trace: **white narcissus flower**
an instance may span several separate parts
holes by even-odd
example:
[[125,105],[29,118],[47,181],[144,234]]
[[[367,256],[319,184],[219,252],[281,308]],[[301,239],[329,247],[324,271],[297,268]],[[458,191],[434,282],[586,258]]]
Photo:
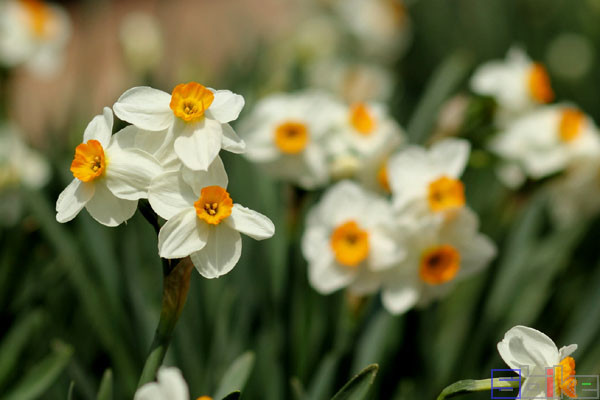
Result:
[[383,278],[382,300],[386,309],[393,314],[403,313],[416,305],[425,305],[434,299],[442,297],[449,292],[456,283],[486,267],[496,253],[496,247],[486,236],[478,232],[478,217],[469,209],[465,207],[445,220],[429,216],[416,219],[405,219],[398,229],[404,233],[404,246],[406,250],[406,257],[399,265],[389,270]]
[[505,60],[488,62],[479,67],[475,72],[470,83],[471,89],[478,94],[494,97],[500,108],[500,118],[505,120],[508,116],[521,113],[538,105],[548,103],[554,99],[554,95],[547,72],[542,64],[533,62],[520,48],[513,47],[509,51]]
[[322,200],[308,213],[306,227],[302,240],[302,251],[309,264],[309,280],[312,286],[321,293],[326,294],[347,286],[352,292],[360,294],[373,292],[379,288],[378,272],[390,268],[404,257],[404,249],[399,246],[394,239],[400,234],[395,231],[392,209],[386,200],[364,190],[356,183],[349,181],[342,181],[331,187],[324,195]]
[[563,394],[571,398],[576,397],[575,360],[570,356],[577,348],[576,343],[563,347],[559,350],[553,341],[543,333],[535,329],[523,326],[515,326],[506,333],[502,341],[498,343],[497,347],[500,355],[511,369],[520,369],[521,376],[525,379],[520,391],[521,398],[560,398]]
[[158,241],[159,254],[162,258],[175,259],[189,256],[200,274],[207,278],[216,278],[231,271],[240,258],[242,242],[240,232],[258,240],[266,239],[274,235],[274,226],[270,219],[259,213],[234,203],[226,189],[228,180],[222,161],[218,156],[206,171],[193,171],[183,167],[182,171],[170,171],[156,177],[152,182],[149,192],[149,202],[156,213],[167,220],[159,232]]
[[113,106],[114,112],[119,118],[132,124],[143,130],[156,132],[154,140],[158,142],[157,147],[172,143],[175,152],[179,158],[189,169],[206,171],[221,149],[236,153],[243,153],[246,145],[237,135],[229,124],[238,117],[244,105],[244,98],[227,90],[215,90],[194,82],[175,86],[171,95],[160,90],[147,87],[135,87],[126,91]]
[[[144,385],[137,389],[134,396],[134,400],[190,400],[188,386],[179,369],[175,367],[166,367],[162,366],[157,373],[157,381],[144,384]],[[200,396],[196,400],[213,400],[208,396]]]
[[59,196],[56,204],[57,222],[69,222],[85,207],[91,216],[103,225],[116,226],[132,217],[135,212],[138,200],[147,197],[147,192],[152,178],[163,172],[160,164],[149,154],[133,147],[136,128],[132,126],[123,129],[112,136],[113,116],[111,108],[104,108],[104,113],[95,117],[88,125],[83,136],[83,143],[76,147],[74,159],[70,167],[74,179]]
[[516,165],[525,175],[535,179],[539,179],[561,171],[580,158],[593,157],[600,153],[600,138],[597,127],[591,119],[581,111],[571,105],[555,105],[541,108],[522,117],[512,123],[494,137],[490,144],[490,149],[499,156],[509,165]]
[[69,17],[62,7],[39,0],[24,0],[18,1],[11,0],[0,3],[0,64],[10,67],[14,67],[23,64],[30,70],[38,76],[45,77],[55,74],[63,63],[63,53],[71,34],[71,23]]
[[467,163],[471,146],[467,141],[459,139],[445,139],[436,143],[428,150],[418,146],[408,146],[390,158],[388,165],[388,179],[392,194],[393,203],[397,210],[402,211],[411,208],[415,213],[428,214],[445,214],[463,208],[465,204],[464,185],[459,179]]
[[290,181],[306,189],[312,189],[324,185],[329,179],[325,141],[333,126],[332,115],[340,106],[326,94],[319,92],[305,92],[297,94],[280,94],[272,95],[258,102],[251,114],[240,124],[240,133],[246,142],[248,147],[245,156],[252,161],[263,165],[268,173],[280,179]]

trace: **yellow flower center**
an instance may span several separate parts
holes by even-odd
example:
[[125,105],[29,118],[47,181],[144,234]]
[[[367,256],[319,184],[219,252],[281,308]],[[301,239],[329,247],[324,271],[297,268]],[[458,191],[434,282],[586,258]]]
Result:
[[297,154],[303,151],[307,145],[309,140],[309,135],[307,126],[303,123],[295,121],[288,121],[277,126],[275,130],[275,144],[280,150],[282,152],[286,154]]
[[445,283],[453,279],[460,268],[460,253],[452,246],[447,244],[432,248],[424,252],[421,259],[419,274],[421,279],[425,282],[433,285]]
[[574,140],[580,136],[585,119],[585,115],[580,111],[576,109],[570,108],[563,111],[561,116],[559,129],[559,133],[560,139],[564,142],[570,142]]
[[377,173],[377,174],[376,178],[378,183],[387,193],[391,193],[391,189],[389,183],[389,179],[387,167],[387,162],[384,162],[380,167]]
[[333,232],[330,239],[330,243],[334,253],[336,261],[344,266],[355,267],[367,258],[369,251],[369,243],[368,232],[360,228],[355,221],[349,221],[338,226]]
[[29,16],[32,30],[35,35],[42,38],[45,34],[46,25],[51,18],[51,11],[49,7],[44,2],[37,0],[21,0],[21,3],[25,8]]
[[361,134],[367,136],[371,134],[375,129],[376,125],[376,121],[375,119],[368,109],[365,104],[361,103],[356,103],[351,107],[350,112],[350,122],[353,127],[357,131]]
[[232,200],[228,192],[220,186],[209,186],[202,189],[200,197],[194,204],[197,215],[199,219],[203,220],[207,223],[213,225],[218,225],[223,220],[231,215],[233,204]]
[[533,63],[529,70],[528,77],[528,86],[530,94],[534,100],[540,103],[550,103],[554,98],[554,94],[547,71],[541,63]]
[[213,400],[213,398],[209,396],[201,396],[196,399],[197,400]]
[[74,177],[84,182],[90,182],[102,176],[105,171],[107,162],[102,145],[96,140],[90,140],[86,143],[83,143],[77,146],[75,150],[75,154],[70,169]]
[[575,360],[571,357],[565,357],[559,364],[555,369],[554,375],[555,383],[558,388],[556,395],[560,396],[562,392],[571,398],[576,398],[576,389],[577,381],[575,378]]
[[214,94],[204,86],[195,82],[189,82],[189,83],[177,85],[173,90],[170,106],[175,116],[186,122],[195,122],[201,120],[204,116],[205,112],[210,106],[214,99]]
[[447,177],[448,176],[442,176],[429,184],[428,199],[430,209],[435,212],[444,211],[450,209],[462,207],[465,203],[464,187],[463,183],[459,180]]

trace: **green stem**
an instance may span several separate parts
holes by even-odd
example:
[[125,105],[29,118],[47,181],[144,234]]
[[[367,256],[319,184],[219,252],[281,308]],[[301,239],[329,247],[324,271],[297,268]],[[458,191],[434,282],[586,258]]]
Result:
[[138,383],[138,387],[155,379],[158,370],[163,361],[171,341],[174,329],[187,299],[193,265],[190,258],[186,257],[177,263],[177,265],[169,272],[164,274],[162,305],[160,318],[151,347]]
[[[482,379],[480,380],[464,380],[458,381],[450,385],[443,390],[438,397],[437,400],[443,400],[447,398],[454,397],[465,393],[485,391],[491,391],[492,386],[492,379]],[[521,382],[517,381],[508,381],[503,378],[493,379],[493,385],[494,389],[499,388],[518,388]]]

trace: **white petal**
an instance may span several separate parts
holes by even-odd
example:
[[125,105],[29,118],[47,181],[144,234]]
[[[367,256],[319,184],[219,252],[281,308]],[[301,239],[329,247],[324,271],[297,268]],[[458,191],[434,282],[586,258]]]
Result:
[[218,90],[214,92],[214,99],[208,110],[208,114],[213,118],[222,123],[227,123],[237,119],[245,103],[244,99],[241,95],[235,94],[228,90]]
[[170,259],[182,258],[200,250],[206,245],[208,233],[207,224],[199,219],[194,208],[190,207],[177,214],[167,221],[162,227],[159,233],[158,240],[159,253],[160,257]]
[[102,115],[95,116],[85,129],[83,138],[83,142],[85,143],[90,140],[97,140],[104,147],[108,146],[112,134],[113,120],[113,114],[111,108],[105,107]]
[[125,91],[113,106],[114,113],[122,120],[129,122],[144,130],[157,131],[166,129],[172,124],[174,117],[173,113],[169,106],[171,99],[169,94],[159,90],[148,87],[135,87]]
[[431,162],[446,174],[457,179],[462,173],[468,160],[470,151],[470,145],[468,141],[460,139],[444,139],[431,147],[429,155]]
[[134,400],[164,400],[165,398],[159,384],[155,382],[150,382],[137,389],[134,396]]
[[564,359],[566,357],[570,356],[573,352],[577,350],[578,347],[577,344],[572,344],[570,345],[561,347],[561,349],[559,351],[559,356],[560,360]]
[[137,206],[137,200],[130,200],[120,199],[114,196],[110,190],[106,186],[105,182],[97,182],[95,185],[95,192],[93,197],[85,206],[88,212],[95,220],[104,225],[113,227],[118,225],[132,217],[136,210]]
[[417,302],[419,298],[419,289],[414,285],[406,282],[406,284],[394,286],[393,288],[387,288],[382,291],[382,301],[385,308],[392,314],[400,314],[404,313],[413,307]]
[[157,376],[157,380],[162,389],[163,399],[176,400],[189,400],[189,391],[186,383],[179,369],[172,367],[169,368],[165,367],[161,367],[158,372]]
[[257,212],[238,204],[234,204],[232,210],[231,214],[225,221],[228,225],[237,231],[258,240],[268,239],[274,235],[275,229],[273,222],[267,217]]
[[515,326],[508,331],[501,342],[497,345],[500,355],[510,368],[515,369],[528,367],[531,368],[537,367],[544,368],[554,366],[560,361],[557,347],[551,339],[541,332],[531,328],[523,326]]
[[221,148],[222,134],[222,128],[219,122],[205,118],[203,121],[185,127],[175,140],[174,148],[177,155],[181,160],[185,166],[193,170],[207,170],[209,166],[217,156]]
[[219,277],[231,271],[237,263],[241,255],[242,243],[240,233],[224,224],[220,224],[216,226],[208,226],[209,232],[206,246],[202,250],[192,254],[191,259],[199,273],[206,278],[210,279]]
[[369,256],[369,267],[374,271],[390,268],[405,258],[406,254],[406,249],[398,245],[391,233],[388,232],[381,229],[373,229],[369,231],[369,243],[370,247]]
[[229,124],[222,124],[223,135],[222,138],[222,148],[227,151],[237,154],[244,153],[246,149],[246,145],[244,141],[240,138]]
[[81,210],[92,197],[94,194],[94,184],[82,182],[78,179],[74,179],[61,193],[58,198],[56,203],[57,221],[63,223],[72,220]]
[[[322,294],[328,294],[347,286],[355,279],[356,271],[339,265],[334,261],[332,252],[328,249],[322,249],[321,256],[309,262],[308,276],[311,286],[317,291]],[[328,243],[323,245],[328,246]]]
[[191,188],[183,179],[180,172],[176,171],[171,171],[160,175],[153,179],[149,189],[149,194],[148,198],[151,206],[156,213],[163,218],[168,220],[185,209],[192,207],[194,203],[199,198],[194,193]]
[[547,387],[547,376],[545,376],[545,371],[535,370],[537,371],[521,371],[524,376],[530,376],[524,380],[521,386],[520,394],[520,398],[525,399],[535,399],[535,398],[548,400],[553,398],[557,400],[556,393],[554,397],[547,397],[546,393]]
[[217,156],[213,162],[210,165],[207,171],[196,171],[188,169],[184,166],[181,170],[181,173],[184,180],[193,190],[193,192],[197,198],[200,196],[202,188],[209,186],[219,186],[226,189],[228,184],[228,177],[221,158]]

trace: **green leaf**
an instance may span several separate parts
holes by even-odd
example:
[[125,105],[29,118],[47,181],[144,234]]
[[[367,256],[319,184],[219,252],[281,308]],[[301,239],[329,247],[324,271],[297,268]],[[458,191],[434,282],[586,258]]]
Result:
[[233,392],[222,398],[224,399],[221,400],[239,400],[241,397],[241,393],[240,391],[236,391],[234,392]]
[[246,352],[235,360],[225,373],[214,396],[213,397],[218,399],[224,397],[230,393],[242,390],[250,374],[254,364],[255,357],[252,352]]
[[332,353],[324,357],[314,375],[308,391],[308,398],[314,400],[325,399],[329,398],[333,390],[335,381],[336,373],[338,369],[339,357],[338,353]]
[[39,398],[56,380],[66,367],[70,360],[73,352],[72,347],[61,342],[55,342],[53,348],[53,354],[49,355],[38,364],[29,370],[15,388],[7,394],[4,400],[27,400]]
[[16,367],[20,355],[26,344],[28,344],[30,336],[39,328],[42,322],[42,314],[38,309],[27,314],[19,319],[5,336],[4,340],[0,344],[0,387],[4,384]]
[[[464,380],[458,381],[450,385],[443,390],[438,397],[437,400],[443,400],[447,398],[454,397],[463,394],[472,392],[489,391],[491,390],[491,379],[474,380]],[[520,383],[519,381],[507,381],[497,377],[494,381],[494,388],[498,388],[502,387],[507,388],[518,388]]]
[[103,375],[98,392],[97,396],[97,400],[110,400],[114,398],[113,393],[113,377],[111,369],[106,369]]
[[379,368],[377,364],[372,364],[365,368],[342,387],[339,392],[337,392],[331,400],[360,400],[365,398],[374,380]]
[[71,381],[68,392],[67,399],[68,400],[72,400],[74,399],[73,394],[74,396],[74,392],[75,382],[73,381]]

